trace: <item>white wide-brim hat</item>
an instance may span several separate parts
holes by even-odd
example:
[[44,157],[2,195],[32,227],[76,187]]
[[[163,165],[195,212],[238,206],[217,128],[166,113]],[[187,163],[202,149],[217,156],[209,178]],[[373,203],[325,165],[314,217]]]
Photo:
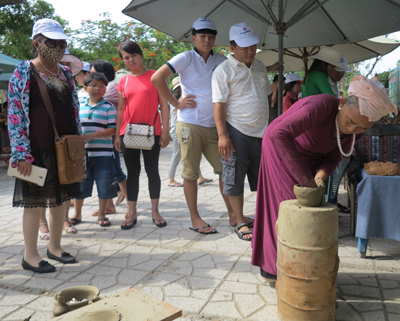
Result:
[[347,63],[347,61],[345,57],[341,54],[340,57],[340,61],[339,61],[342,67],[340,68],[336,67],[335,70],[341,72],[346,72],[350,71],[350,69]]
[[317,59],[321,60],[331,65],[333,65],[341,69],[343,68],[340,62],[341,55],[338,51],[332,48],[326,47],[324,47],[320,49],[320,50],[317,54],[310,56],[310,58]]
[[76,76],[83,68],[83,63],[80,59],[73,55],[67,54],[65,54],[63,58],[62,58],[60,62],[69,63],[69,66],[71,70],[73,76]]
[[174,90],[178,87],[180,86],[180,77],[179,76],[175,77],[172,81],[173,89],[171,90]]

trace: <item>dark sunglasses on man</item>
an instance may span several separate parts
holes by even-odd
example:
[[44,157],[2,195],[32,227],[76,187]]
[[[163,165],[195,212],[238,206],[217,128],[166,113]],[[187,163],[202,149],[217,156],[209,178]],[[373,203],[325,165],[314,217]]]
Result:
[[47,47],[52,48],[56,48],[57,46],[61,49],[63,49],[67,48],[67,42],[64,40],[59,41],[51,39],[47,39],[43,41],[46,45]]

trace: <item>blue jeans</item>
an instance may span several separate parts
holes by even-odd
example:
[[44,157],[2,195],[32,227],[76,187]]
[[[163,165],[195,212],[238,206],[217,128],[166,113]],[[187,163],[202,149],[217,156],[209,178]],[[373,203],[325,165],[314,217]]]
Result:
[[84,181],[80,183],[81,195],[79,199],[83,199],[92,196],[93,184],[95,181],[97,186],[98,196],[101,199],[111,199],[117,196],[116,187],[116,174],[113,157],[88,157],[87,168],[87,177]]

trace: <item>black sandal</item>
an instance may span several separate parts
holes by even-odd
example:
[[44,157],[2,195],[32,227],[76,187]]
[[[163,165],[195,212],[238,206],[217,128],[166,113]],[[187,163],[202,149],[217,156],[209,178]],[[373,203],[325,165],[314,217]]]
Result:
[[[167,224],[168,223],[164,220],[166,222],[162,223],[160,222],[164,219],[163,218],[159,219],[154,219],[154,218],[152,219],[154,224],[158,227],[161,228],[166,226]],[[159,222],[158,224],[155,222]]]
[[190,226],[189,229],[196,232],[200,234],[205,234],[205,235],[218,233],[218,231],[216,229],[212,230],[209,232],[201,232],[200,230],[208,228],[210,228],[210,226],[208,223],[207,226],[196,228],[192,228],[194,227]]
[[69,218],[69,220],[68,218],[69,222],[73,224],[73,225],[77,225],[81,223],[82,221],[81,219],[73,218]]
[[243,227],[250,227],[247,225],[249,224],[245,222],[240,224],[235,227],[235,233],[238,235],[239,239],[246,241],[251,241],[252,238],[245,238],[242,236],[246,235],[254,233],[253,232],[249,230],[250,231],[239,232],[239,230]]
[[107,217],[106,218],[98,219],[99,225],[102,227],[107,227],[111,225],[111,223]]
[[[121,223],[121,229],[124,230],[128,230],[132,228],[133,226],[137,224],[137,219],[133,219],[135,220],[123,221],[127,224],[123,225]],[[130,226],[129,223],[130,223],[133,222]]]

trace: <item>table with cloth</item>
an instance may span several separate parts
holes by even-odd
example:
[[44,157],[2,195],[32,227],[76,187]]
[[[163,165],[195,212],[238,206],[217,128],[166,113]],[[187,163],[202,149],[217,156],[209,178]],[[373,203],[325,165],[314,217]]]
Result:
[[368,240],[370,238],[376,237],[396,240],[400,242],[400,176],[386,176],[368,175],[363,168],[362,173],[363,180],[357,185],[358,207],[356,231],[356,235],[359,239],[358,245],[358,249],[362,257],[365,257]]

